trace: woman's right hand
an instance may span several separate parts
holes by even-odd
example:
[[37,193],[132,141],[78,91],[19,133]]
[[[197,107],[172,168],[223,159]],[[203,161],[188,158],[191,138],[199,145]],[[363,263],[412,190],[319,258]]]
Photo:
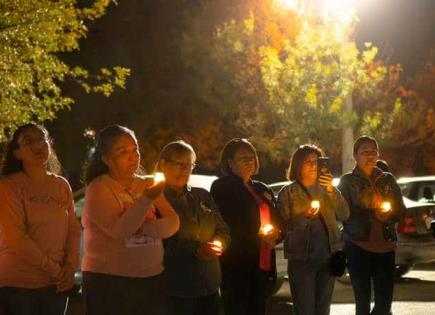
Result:
[[320,209],[318,208],[317,208],[310,207],[306,209],[304,213],[305,217],[309,219],[314,217],[318,215]]
[[143,192],[143,195],[152,200],[155,200],[163,191],[165,187],[165,181],[160,181],[162,182],[159,182],[150,186],[146,187]]

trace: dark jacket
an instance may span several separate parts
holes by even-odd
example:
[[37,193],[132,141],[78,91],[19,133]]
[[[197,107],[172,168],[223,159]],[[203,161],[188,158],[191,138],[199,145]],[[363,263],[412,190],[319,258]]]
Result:
[[[223,272],[250,272],[259,268],[260,250],[261,239],[259,232],[261,223],[260,218],[260,211],[257,202],[245,186],[242,179],[238,176],[234,175],[228,175],[217,180],[212,184],[211,193],[219,208],[226,223],[230,226],[232,244],[224,253],[221,258],[221,264]],[[269,206],[271,217],[271,223],[276,227],[281,228],[282,225],[276,207],[273,192],[264,184],[258,181],[251,180],[249,183],[257,193]],[[275,255],[273,250],[272,255],[273,266],[272,273],[276,274]]]
[[344,232],[344,236],[346,240],[361,241],[368,241],[371,229],[371,222],[375,217],[374,213],[378,210],[374,203],[375,195],[380,195],[384,201],[391,201],[393,214],[383,222],[383,231],[384,239],[393,241],[397,240],[397,235],[395,229],[395,223],[399,221],[404,215],[406,210],[401,193],[400,189],[394,177],[391,173],[386,173],[375,167],[370,178],[366,177],[357,167],[352,172],[342,176],[338,187],[349,206],[350,210],[350,215],[349,219],[343,222]]
[[164,192],[165,196],[178,214],[180,221],[180,228],[178,232],[168,239],[164,241],[164,275],[166,286],[166,290],[169,295],[181,297],[197,297],[209,295],[217,292],[219,286],[221,281],[221,273],[218,256],[210,260],[197,259],[196,255],[198,248],[204,243],[212,241],[217,238],[222,241],[224,248],[228,247],[230,243],[229,229],[222,217],[209,192],[203,189],[186,186],[185,190],[179,194],[167,187]]

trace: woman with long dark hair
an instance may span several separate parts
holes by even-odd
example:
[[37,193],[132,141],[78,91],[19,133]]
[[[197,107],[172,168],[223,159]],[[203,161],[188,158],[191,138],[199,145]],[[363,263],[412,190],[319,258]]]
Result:
[[3,176],[0,181],[0,313],[11,314],[59,315],[64,314],[67,303],[66,291],[74,285],[74,272],[78,269],[79,257],[80,226],[76,217],[71,189],[67,181],[59,175],[59,163],[51,145],[51,140],[46,129],[40,125],[29,124],[19,127],[14,133],[12,139],[8,144],[1,172]]
[[179,226],[178,216],[162,194],[164,183],[154,184],[152,180],[146,179],[138,174],[140,159],[139,147],[134,132],[128,128],[117,125],[112,125],[100,131],[95,152],[85,170],[86,190],[82,221],[84,228],[84,255],[82,264],[83,276],[83,294],[86,314],[145,314],[156,315],[164,314],[164,295],[161,274],[163,270],[163,252],[162,239],[169,237],[177,231]]

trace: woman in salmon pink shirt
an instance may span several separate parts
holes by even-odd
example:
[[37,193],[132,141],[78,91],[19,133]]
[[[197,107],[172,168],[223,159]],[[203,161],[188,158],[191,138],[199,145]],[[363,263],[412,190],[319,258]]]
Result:
[[84,228],[84,255],[82,264],[83,276],[83,294],[86,314],[144,314],[157,315],[164,314],[164,295],[161,274],[163,270],[163,252],[162,239],[167,238],[174,234],[179,228],[179,218],[163,195],[164,182],[154,185],[152,180],[146,179],[138,175],[140,160],[139,148],[134,132],[125,127],[114,125],[105,128],[100,132],[95,152],[85,171],[85,178],[87,185],[82,220]]
[[2,168],[2,178],[0,182],[0,314],[12,314],[59,315],[64,314],[67,303],[66,291],[74,285],[74,271],[78,269],[79,257],[80,226],[75,214],[74,205],[70,186],[64,178],[57,175],[59,164],[51,146],[51,142],[47,130],[40,125],[28,124],[20,127],[16,130],[7,148]]

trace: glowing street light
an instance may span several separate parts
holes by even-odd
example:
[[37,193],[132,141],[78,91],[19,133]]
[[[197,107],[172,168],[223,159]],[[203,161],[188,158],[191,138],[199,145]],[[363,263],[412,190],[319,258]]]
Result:
[[348,25],[353,21],[353,17],[355,12],[355,5],[356,0],[275,0],[279,7],[285,10],[292,10],[301,13],[315,12],[319,12],[324,19],[331,22],[340,22],[346,25]]

